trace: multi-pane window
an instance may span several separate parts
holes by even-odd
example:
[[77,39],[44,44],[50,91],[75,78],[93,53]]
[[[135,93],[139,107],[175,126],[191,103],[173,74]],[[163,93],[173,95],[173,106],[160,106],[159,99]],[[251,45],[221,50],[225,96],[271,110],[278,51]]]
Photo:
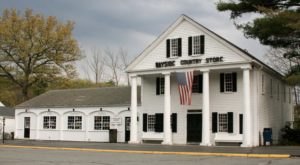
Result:
[[228,132],[228,116],[225,112],[224,114],[220,114],[218,115],[219,119],[218,117],[219,122],[219,126],[218,129],[219,127],[219,132]]
[[225,73],[224,76],[224,86],[225,92],[232,92],[233,90],[233,80],[232,73]]
[[194,76],[193,80],[192,91],[194,93],[198,93],[199,91],[200,85],[199,87],[199,83],[200,79],[199,81],[199,76]]
[[94,129],[97,130],[109,130],[110,128],[110,116],[95,116],[94,119]]
[[147,128],[148,132],[154,132],[155,130],[155,115],[148,115],[147,117],[148,119],[147,124]]
[[159,87],[160,94],[164,94],[164,89],[165,91],[164,87],[165,89],[165,83],[163,82],[165,82],[163,77],[162,77],[160,78],[159,79],[159,85],[160,89]]
[[68,116],[68,129],[82,129],[82,116]]
[[200,36],[194,36],[193,39],[193,54],[201,54],[201,41]]
[[265,92],[265,79],[263,74],[262,73],[261,82],[261,89],[263,95]]
[[174,57],[178,57],[178,39],[173,39],[169,40],[171,41],[171,56]]
[[43,129],[56,129],[56,116],[44,116],[43,119]]

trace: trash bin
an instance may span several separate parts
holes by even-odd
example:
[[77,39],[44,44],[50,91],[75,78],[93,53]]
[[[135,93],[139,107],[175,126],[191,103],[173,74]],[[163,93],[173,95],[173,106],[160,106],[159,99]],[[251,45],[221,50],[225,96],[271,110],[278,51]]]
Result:
[[109,142],[112,143],[117,143],[117,129],[110,129],[109,132]]
[[14,140],[14,132],[11,132],[11,140]]
[[263,142],[264,146],[266,146],[267,141],[271,146],[272,144],[272,128],[264,128],[263,133],[263,140],[264,144]]

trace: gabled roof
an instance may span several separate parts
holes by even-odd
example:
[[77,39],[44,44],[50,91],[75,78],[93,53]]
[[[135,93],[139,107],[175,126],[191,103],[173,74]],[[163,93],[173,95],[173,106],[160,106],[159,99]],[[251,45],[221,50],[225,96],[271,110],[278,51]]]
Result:
[[282,77],[282,75],[278,72],[264,63],[254,56],[252,55],[248,52],[234,44],[202,25],[191,18],[183,14],[161,34],[157,37],[157,39],[152,42],[147,48],[143,50],[143,52],[139,55],[130,63],[126,69],[126,72],[131,72],[134,66],[138,64],[147,54],[149,52],[157,46],[157,44],[167,37],[167,35],[173,31],[181,22],[185,20],[192,24],[196,27],[198,28],[208,35],[217,40],[226,46],[230,48],[236,52],[238,54],[251,62],[255,62],[263,66],[269,70],[270,71]]
[[[52,108],[58,107],[62,108],[67,107],[65,108],[88,107],[111,107],[126,106],[130,106],[131,102],[131,91],[130,87],[106,87],[104,88],[94,88],[76,89],[54,90],[45,93],[41,95],[20,104],[15,107],[18,108]],[[138,103],[140,103],[140,91],[138,87]]]
[[14,117],[15,115],[15,110],[12,108],[1,106],[0,107],[0,116],[10,117]]

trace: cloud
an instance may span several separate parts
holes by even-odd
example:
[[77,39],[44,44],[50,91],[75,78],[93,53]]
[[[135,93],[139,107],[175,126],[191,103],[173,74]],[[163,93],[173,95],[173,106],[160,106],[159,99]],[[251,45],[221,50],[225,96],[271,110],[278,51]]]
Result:
[[[218,0],[211,1],[195,0],[116,0],[91,0],[87,1],[79,0],[25,0],[0,1],[0,10],[7,8],[15,8],[19,10],[24,10],[31,7],[35,12],[56,16],[60,21],[73,20],[75,24],[74,34],[83,49],[89,49],[92,47],[100,47],[98,48],[110,47],[114,49],[121,47],[127,49],[132,58],[138,55],[145,48],[182,14],[186,14],[198,22],[237,45],[253,54],[260,59],[266,51],[266,47],[261,46],[258,41],[251,39],[247,39],[243,36],[242,32],[237,30],[230,19],[228,12],[217,12],[215,4]],[[246,19],[256,17],[250,14]]]

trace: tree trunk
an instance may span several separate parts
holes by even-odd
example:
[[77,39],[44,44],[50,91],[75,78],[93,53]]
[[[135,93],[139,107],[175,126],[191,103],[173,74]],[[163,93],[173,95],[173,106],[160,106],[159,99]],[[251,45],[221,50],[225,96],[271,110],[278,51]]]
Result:
[[29,87],[25,85],[25,86],[22,87],[22,97],[23,101],[25,101],[29,99],[29,97],[28,93]]

